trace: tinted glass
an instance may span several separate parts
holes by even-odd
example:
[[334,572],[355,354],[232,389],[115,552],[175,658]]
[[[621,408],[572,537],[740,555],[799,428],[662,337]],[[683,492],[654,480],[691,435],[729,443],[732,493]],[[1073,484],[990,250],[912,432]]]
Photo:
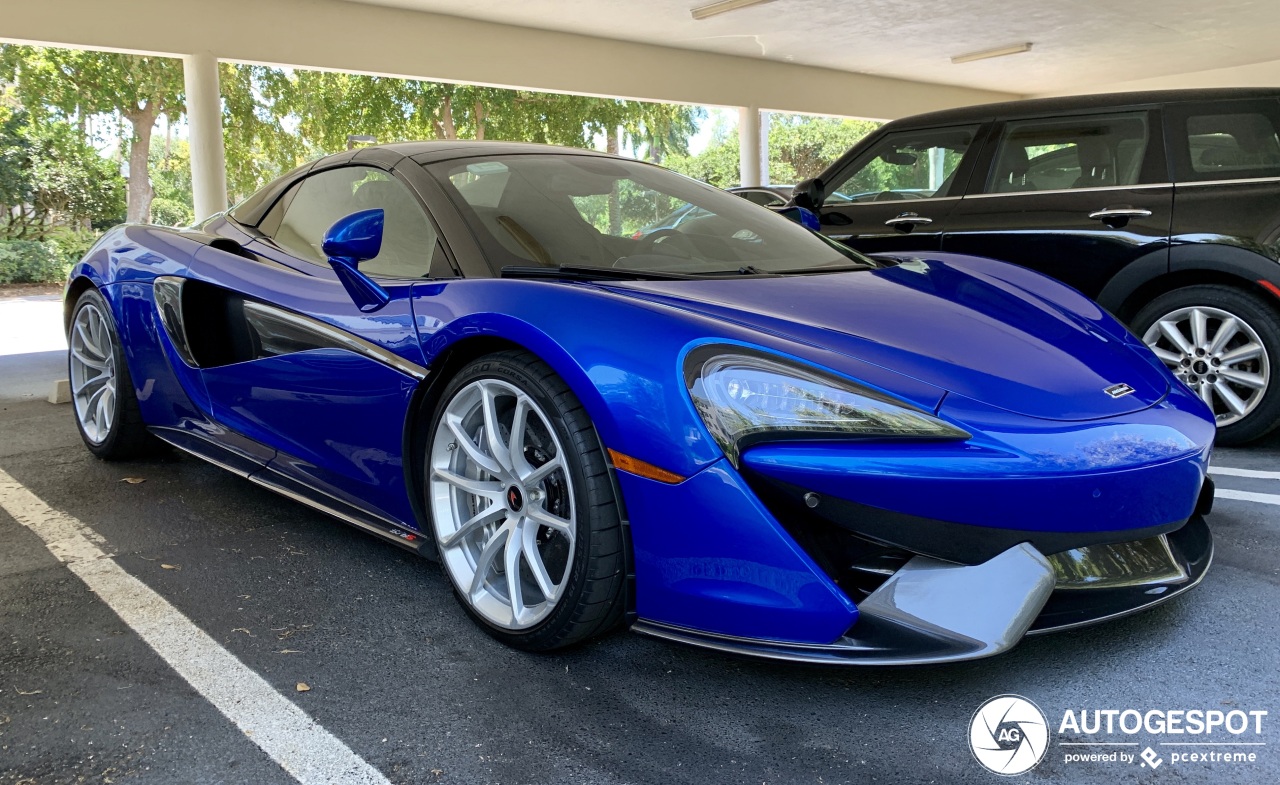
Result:
[[978,126],[960,128],[897,132],[888,135],[859,159],[839,183],[827,184],[825,204],[830,205],[867,202],[914,200],[948,195],[961,160],[973,141]]
[[322,248],[323,236],[336,221],[355,212],[376,208],[384,210],[384,232],[380,254],[376,257],[360,263],[360,270],[374,276],[417,278],[451,274],[439,249],[436,232],[408,188],[386,172],[368,167],[342,167],[312,175],[293,187],[265,217],[259,228],[285,250],[299,258],[319,264],[327,263]]
[[1142,167],[1148,140],[1147,112],[1132,112],[1123,114],[1009,122],[1004,127],[987,193],[1003,193],[1133,185],[1142,182]]
[[763,206],[780,206],[786,203],[784,199],[774,192],[761,190],[734,192],[739,196],[748,200],[755,204]]
[[535,265],[549,267],[564,265],[701,274],[736,272],[745,267],[769,272],[837,265],[870,264],[865,258],[782,217],[751,204],[737,196],[648,164],[592,156],[547,154],[467,158],[430,165],[426,168],[440,181],[474,231],[494,267]]
[[1246,112],[1230,114],[1196,114],[1188,117],[1186,127],[1192,172],[1200,179],[1227,179],[1280,176],[1280,139],[1272,119],[1263,113]]

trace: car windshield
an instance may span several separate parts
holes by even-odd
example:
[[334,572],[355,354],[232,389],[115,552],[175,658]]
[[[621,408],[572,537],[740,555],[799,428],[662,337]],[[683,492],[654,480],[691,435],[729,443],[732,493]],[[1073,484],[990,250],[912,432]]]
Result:
[[858,253],[740,197],[647,163],[573,154],[523,154],[465,158],[426,166],[442,185],[472,229],[496,270],[508,267],[569,267],[608,268],[621,272],[697,275],[823,272],[826,268],[873,267],[878,265]]

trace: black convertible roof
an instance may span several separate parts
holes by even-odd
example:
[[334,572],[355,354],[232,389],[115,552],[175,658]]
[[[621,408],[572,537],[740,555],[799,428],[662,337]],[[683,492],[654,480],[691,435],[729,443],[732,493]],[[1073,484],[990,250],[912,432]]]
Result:
[[1229,99],[1280,98],[1280,88],[1218,88],[1214,89],[1191,89],[1099,94],[1032,99],[976,105],[921,114],[894,121],[890,125],[919,127],[958,123],[977,122],[997,117],[1038,115],[1096,109],[1101,110],[1131,106],[1179,103]]
[[540,144],[498,141],[451,140],[401,142],[372,145],[329,155],[304,164],[274,180],[231,209],[229,213],[239,224],[256,227],[265,214],[287,188],[302,177],[312,172],[347,164],[368,164],[390,169],[406,160],[424,164],[478,155],[563,154],[618,158],[622,157],[597,151]]

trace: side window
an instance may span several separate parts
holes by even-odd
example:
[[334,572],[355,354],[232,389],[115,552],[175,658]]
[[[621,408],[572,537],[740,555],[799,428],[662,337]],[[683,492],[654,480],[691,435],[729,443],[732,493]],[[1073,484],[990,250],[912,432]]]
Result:
[[757,205],[768,207],[775,207],[785,205],[786,201],[776,194],[770,191],[758,190],[737,192],[738,195]]
[[1132,185],[1140,183],[1149,133],[1146,111],[1119,114],[1007,122],[1002,132],[987,193],[1010,193]]
[[300,258],[318,264],[327,263],[322,250],[323,236],[337,220],[357,211],[379,208],[384,211],[384,235],[379,255],[360,264],[360,270],[374,276],[413,278],[452,275],[439,245],[437,234],[424,212],[406,186],[387,173],[373,168],[353,166],[327,170],[311,176],[291,188],[262,220],[259,229],[283,249]]
[[977,125],[956,128],[898,132],[888,135],[855,162],[852,168],[839,183],[828,184],[825,203],[829,205],[869,202],[915,200],[949,195],[955,174],[978,129]]
[[1238,111],[1247,108],[1238,106],[1215,112],[1212,105],[1195,108],[1185,119],[1187,165],[1180,166],[1179,180],[1243,179],[1280,176],[1280,139],[1277,134],[1275,109],[1259,107],[1253,111]]

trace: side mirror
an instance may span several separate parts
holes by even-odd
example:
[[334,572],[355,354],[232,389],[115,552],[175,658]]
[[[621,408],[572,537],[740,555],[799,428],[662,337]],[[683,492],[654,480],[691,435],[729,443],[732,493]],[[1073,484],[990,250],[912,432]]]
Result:
[[358,270],[358,263],[378,256],[381,248],[384,224],[384,211],[380,209],[370,209],[348,215],[336,221],[324,236],[322,249],[335,273],[361,312],[378,311],[390,301],[390,295],[368,276]]
[[808,229],[815,231],[820,231],[821,225],[818,215],[812,211],[803,207],[796,205],[774,208],[778,213]]
[[823,192],[824,184],[820,178],[812,178],[801,181],[793,188],[791,204],[816,214],[823,204],[824,196]]

